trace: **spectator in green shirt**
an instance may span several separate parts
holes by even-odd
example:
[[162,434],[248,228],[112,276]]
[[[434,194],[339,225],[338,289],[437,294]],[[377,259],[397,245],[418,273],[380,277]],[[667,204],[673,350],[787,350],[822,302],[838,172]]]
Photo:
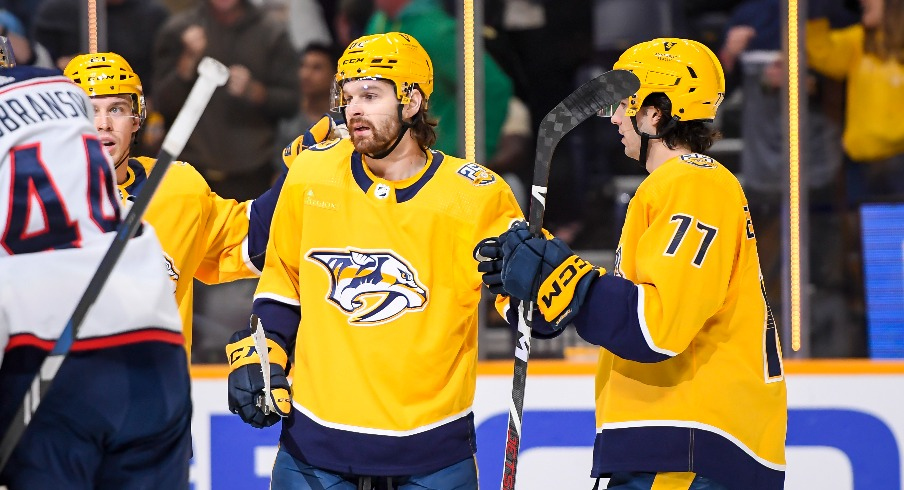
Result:
[[[457,47],[456,20],[444,10],[439,0],[375,0],[376,10],[365,30],[367,34],[391,32],[404,32],[418,39],[434,62],[434,92],[430,99],[430,113],[441,122],[437,129],[437,141],[433,148],[448,154],[458,154],[458,122],[457,113],[460,103],[457,92],[461,77],[457,59]],[[490,160],[495,153],[503,123],[506,117],[509,100],[513,93],[512,83],[509,77],[490,56],[484,57],[485,149],[484,160]]]

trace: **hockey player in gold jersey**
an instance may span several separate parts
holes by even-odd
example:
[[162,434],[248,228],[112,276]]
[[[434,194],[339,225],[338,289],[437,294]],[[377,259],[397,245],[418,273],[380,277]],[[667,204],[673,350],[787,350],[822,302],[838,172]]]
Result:
[[601,346],[596,381],[597,432],[592,477],[611,477],[607,488],[706,489],[781,489],[784,481],[787,405],[781,353],[776,327],[763,291],[755,237],[745,196],[737,179],[717,161],[704,154],[717,135],[705,122],[712,122],[724,93],[724,77],[718,59],[701,43],[681,39],[656,39],[627,49],[614,68],[632,71],[641,81],[641,88],[610,113],[629,157],[639,160],[649,173],[629,204],[611,276],[576,256],[561,239],[533,238],[522,222],[479,251],[485,257],[501,257],[500,273],[483,276],[490,288],[509,293],[498,302],[533,301],[537,306],[533,335],[552,338],[571,324],[586,341]]
[[[233,368],[229,378],[229,408],[255,427],[269,426],[284,418],[280,445],[272,475],[272,489],[441,488],[477,489],[473,414],[471,408],[475,392],[477,349],[477,313],[481,292],[481,277],[471,265],[471,252],[481,238],[503,232],[522,215],[509,186],[486,167],[429,149],[436,136],[426,108],[434,85],[431,59],[415,39],[401,32],[362,37],[351,43],[338,63],[334,102],[344,113],[350,138],[328,141],[304,150],[292,165],[275,212],[265,266],[252,307],[266,331],[275,413],[266,413],[254,402],[264,388],[259,360],[247,330],[237,332],[226,351]],[[291,399],[287,396],[287,353],[293,353]]]
[[[192,327],[193,282],[196,278],[208,285],[259,276],[262,266],[271,217],[284,177],[280,178],[273,187],[254,201],[239,202],[221,197],[214,193],[197,170],[186,162],[175,162],[165,176],[147,211],[145,219],[156,229],[164,251],[161,261],[172,281],[183,324],[187,350],[191,351]],[[101,142],[114,164],[119,191],[125,202],[130,202],[139,192],[156,162],[155,158],[131,156],[131,147],[135,134],[145,121],[146,109],[141,81],[124,58],[116,53],[96,53],[75,56],[63,73],[89,94],[94,108],[94,118]]]

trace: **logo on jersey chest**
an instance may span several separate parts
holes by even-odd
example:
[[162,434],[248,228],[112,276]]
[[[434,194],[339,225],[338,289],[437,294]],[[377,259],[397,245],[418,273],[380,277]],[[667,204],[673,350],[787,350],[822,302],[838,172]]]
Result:
[[457,170],[457,174],[471,181],[472,184],[476,186],[484,186],[492,184],[496,181],[495,176],[484,167],[475,163],[468,163]]
[[410,311],[418,311],[423,309],[428,300],[427,289],[417,280],[417,271],[405,260],[393,252],[382,250],[312,250],[306,255],[307,259],[323,267],[330,276],[331,286],[327,299],[349,316],[349,324],[357,326],[371,326],[384,323]]
[[379,199],[384,199],[388,197],[390,193],[390,187],[383,183],[378,183],[374,189],[374,196]]
[[304,200],[304,204],[306,205],[328,210],[336,210],[337,208],[336,204],[331,202],[316,198],[314,191],[309,189],[305,194]]

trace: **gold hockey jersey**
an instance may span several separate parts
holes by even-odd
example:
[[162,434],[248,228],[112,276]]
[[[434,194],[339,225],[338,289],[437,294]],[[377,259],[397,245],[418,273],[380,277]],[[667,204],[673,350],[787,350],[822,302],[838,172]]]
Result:
[[643,181],[630,203],[616,255],[615,276],[603,276],[594,283],[574,323],[580,336],[601,347],[596,380],[596,411],[598,431],[595,445],[593,475],[598,476],[617,471],[661,471],[694,472],[736,489],[782,489],[784,478],[787,401],[778,334],[762,288],[755,236],[744,194],[736,178],[716,160],[702,154],[686,154],[666,161]]
[[[182,320],[187,351],[191,350],[192,329],[193,279],[197,278],[208,285],[257,276],[259,272],[250,261],[248,247],[249,214],[251,202],[240,202],[223,198],[212,192],[203,177],[190,165],[184,162],[174,162],[161,183],[148,208],[144,219],[155,228],[164,252],[163,262],[170,277]],[[139,193],[156,161],[152,158],[139,157],[128,159],[128,175],[126,181],[118,186],[126,206]]]
[[294,457],[328,470],[369,475],[409,475],[439,469],[472,456],[475,450],[472,404],[475,390],[477,350],[477,312],[482,283],[472,253],[480,239],[501,234],[521,213],[509,186],[495,174],[479,165],[429,150],[427,163],[419,173],[402,181],[387,181],[372,174],[349,140],[333,140],[308,148],[292,165],[274,214],[265,266],[255,297],[254,310],[261,318],[266,332],[293,353],[293,413],[284,424],[281,442]]

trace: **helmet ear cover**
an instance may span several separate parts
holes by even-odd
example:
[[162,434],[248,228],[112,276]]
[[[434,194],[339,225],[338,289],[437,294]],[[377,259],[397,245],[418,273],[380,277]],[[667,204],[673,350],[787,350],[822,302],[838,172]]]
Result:
[[334,110],[346,105],[342,91],[342,85],[347,81],[361,79],[383,80],[393,83],[400,104],[405,105],[409,103],[412,90],[419,89],[424,97],[423,105],[426,109],[434,84],[432,60],[415,38],[407,34],[395,32],[382,34],[364,36],[351,42],[337,63],[337,70],[331,96],[331,106]]
[[613,68],[631,71],[641,80],[641,88],[629,98],[625,116],[630,117],[635,115],[648,96],[659,91],[667,96],[672,105],[672,115],[682,121],[698,120],[705,121],[713,121],[718,108],[724,98],[725,82],[723,70],[715,54],[703,44],[696,41],[676,38],[662,38],[638,44],[624,52],[615,64]]
[[66,66],[64,74],[83,89],[91,97],[110,95],[128,95],[132,98],[133,111],[139,118],[139,124],[143,125],[147,116],[146,104],[140,79],[125,59],[116,53],[92,53],[75,56]]

